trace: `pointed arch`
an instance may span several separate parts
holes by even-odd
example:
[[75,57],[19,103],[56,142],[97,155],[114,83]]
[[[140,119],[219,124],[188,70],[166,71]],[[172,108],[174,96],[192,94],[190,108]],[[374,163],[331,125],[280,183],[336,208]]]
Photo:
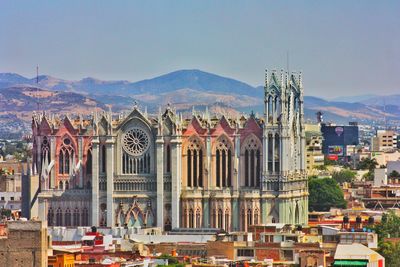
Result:
[[251,133],[250,135],[246,137],[241,146],[241,153],[242,171],[241,176],[244,181],[241,181],[240,185],[247,187],[259,187],[261,178],[261,172],[262,144],[259,138],[255,134]]
[[68,207],[65,212],[65,224],[63,225],[68,226],[72,226],[72,220],[71,211]]
[[48,226],[53,226],[54,224],[54,212],[52,208],[50,208],[49,207],[47,216]]
[[233,173],[232,166],[233,166],[232,161],[232,155],[233,145],[229,137],[223,134],[214,142],[214,149],[213,147],[215,157],[214,164],[215,176],[216,178],[215,183],[216,187],[232,187],[232,171]]
[[296,224],[300,224],[300,212],[299,208],[298,201],[296,201],[295,206],[294,219],[294,223]]
[[56,224],[54,225],[59,226],[63,226],[63,214],[61,208],[57,208],[56,213]]
[[204,145],[201,139],[196,135],[192,135],[185,144],[184,149],[184,158],[186,158],[182,161],[186,163],[186,178],[185,180],[188,187],[204,187],[203,180],[204,167],[203,165]]
[[73,226],[80,226],[80,211],[78,207],[76,207],[73,214]]

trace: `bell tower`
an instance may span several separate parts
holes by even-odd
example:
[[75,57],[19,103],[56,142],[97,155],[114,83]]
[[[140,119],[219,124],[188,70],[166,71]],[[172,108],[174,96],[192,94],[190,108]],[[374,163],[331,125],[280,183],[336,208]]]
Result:
[[263,222],[268,223],[275,222],[293,224],[306,224],[308,220],[308,187],[305,162],[305,142],[303,89],[301,73],[289,73],[282,70],[278,73],[275,69],[271,73],[265,71],[264,104],[263,153],[262,203],[263,209]]

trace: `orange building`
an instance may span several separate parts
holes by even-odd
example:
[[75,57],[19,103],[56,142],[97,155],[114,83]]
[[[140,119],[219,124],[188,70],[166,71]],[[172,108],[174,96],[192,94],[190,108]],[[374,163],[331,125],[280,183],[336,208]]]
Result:
[[74,256],[73,254],[60,254],[58,255],[49,256],[48,259],[48,266],[51,267],[75,267],[75,263]]

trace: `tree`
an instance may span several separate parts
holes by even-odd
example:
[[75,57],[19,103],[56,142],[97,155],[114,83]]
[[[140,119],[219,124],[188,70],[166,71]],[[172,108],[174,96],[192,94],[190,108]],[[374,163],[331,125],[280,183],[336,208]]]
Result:
[[386,266],[391,267],[400,266],[400,243],[394,243],[384,240],[384,238],[400,238],[400,227],[399,229],[400,221],[400,217],[396,215],[392,210],[388,213],[383,214],[380,224],[375,225],[374,229],[378,236],[378,251],[381,255],[385,257],[386,262]]
[[378,164],[375,158],[372,159],[368,158],[363,158],[358,164],[358,169],[367,170],[373,172],[376,167]]
[[371,181],[374,180],[374,171],[378,164],[375,158],[371,159],[369,158],[365,158],[361,160],[358,165],[358,169],[367,170],[368,170],[368,173],[364,174],[363,178],[367,181]]
[[395,170],[394,170],[389,174],[389,178],[400,178],[400,173]]
[[309,180],[309,211],[328,211],[332,207],[342,208],[346,208],[346,202],[344,199],[344,194],[335,180],[330,178],[323,178],[321,179],[315,178]]
[[345,182],[351,183],[354,180],[356,173],[352,171],[347,169],[344,169],[338,172],[333,172],[332,177],[337,183],[342,184]]

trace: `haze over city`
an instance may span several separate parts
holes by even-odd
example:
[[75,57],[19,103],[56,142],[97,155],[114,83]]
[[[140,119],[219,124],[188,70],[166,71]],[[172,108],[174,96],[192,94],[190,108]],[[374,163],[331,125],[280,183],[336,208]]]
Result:
[[122,80],[137,81],[181,69],[199,69],[240,80],[254,86],[263,85],[263,68],[288,68],[303,71],[308,94],[328,98],[347,95],[382,94],[396,94],[399,90],[400,48],[400,1],[385,1],[379,4],[375,1],[278,1],[256,1],[252,2],[210,1],[193,2],[173,1],[128,1],[124,2],[72,1],[41,1],[29,2],[1,1],[0,6],[0,72],[13,72],[29,77],[35,77],[35,68],[38,63],[42,73],[65,79],[77,80],[89,76],[104,80]]

